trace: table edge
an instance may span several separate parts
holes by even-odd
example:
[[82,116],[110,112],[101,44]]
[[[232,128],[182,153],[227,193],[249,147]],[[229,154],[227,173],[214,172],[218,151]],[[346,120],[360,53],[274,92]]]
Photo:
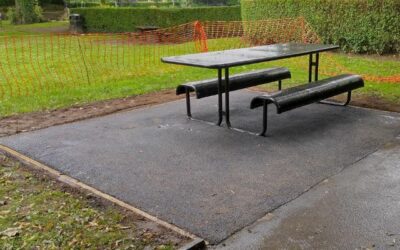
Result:
[[202,68],[216,69],[220,69],[234,67],[253,64],[264,62],[279,60],[288,58],[295,57],[323,52],[329,51],[336,50],[340,48],[340,46],[336,45],[332,45],[332,47],[321,49],[294,54],[275,58],[271,59],[264,59],[254,60],[250,62],[252,63],[243,62],[239,63],[221,64],[208,65],[208,66],[197,64],[187,63],[183,63],[165,60],[169,57],[162,57],[161,60],[164,63],[173,64],[177,65],[190,66]]

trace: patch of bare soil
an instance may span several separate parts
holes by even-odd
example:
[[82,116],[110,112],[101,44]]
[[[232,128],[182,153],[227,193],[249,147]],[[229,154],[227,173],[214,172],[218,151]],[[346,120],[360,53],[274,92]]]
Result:
[[[387,111],[396,112],[400,113],[400,103],[391,102],[377,96],[376,96],[354,95],[350,104],[350,105],[355,106],[380,110]],[[345,94],[340,96],[336,97],[330,100],[344,102],[346,98]]]
[[0,136],[4,136],[11,135],[23,132],[31,131],[53,126],[105,115],[123,110],[140,108],[146,106],[153,105],[175,100],[182,98],[177,96],[176,97],[174,90],[169,90],[148,94],[142,95],[121,99],[116,99],[96,102],[79,106],[74,106],[66,108],[48,111],[35,112],[11,116],[0,119]]
[[29,30],[30,32],[41,33],[68,33],[69,31],[69,26],[67,25],[63,26],[51,27],[44,27],[30,28]]
[[[134,109],[180,99],[181,97],[176,96],[174,90],[167,90],[154,93],[137,96],[121,99],[116,99],[96,102],[79,106],[74,106],[67,108],[48,111],[36,112],[16,115],[0,119],[0,136],[6,136],[40,129],[48,127],[96,117],[105,115],[124,110]],[[353,95],[351,105],[387,111],[400,112],[400,103],[390,102],[377,96]],[[345,101],[346,96],[342,95],[331,99],[335,101]],[[260,91],[266,91],[258,88],[251,88],[251,90]]]

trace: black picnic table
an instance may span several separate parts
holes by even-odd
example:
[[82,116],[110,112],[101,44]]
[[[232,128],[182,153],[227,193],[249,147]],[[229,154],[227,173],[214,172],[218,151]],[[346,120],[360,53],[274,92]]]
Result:
[[[340,47],[336,45],[308,44],[293,43],[284,43],[278,44],[252,47],[248,48],[235,49],[202,53],[168,57],[163,57],[161,62],[168,63],[213,69],[217,69],[218,75],[218,120],[217,124],[221,125],[224,113],[225,115],[226,126],[231,127],[229,109],[229,68],[233,67],[289,58],[309,55],[309,82],[313,82],[313,74],[314,76],[314,81],[318,81],[319,53],[338,49]],[[222,70],[225,69],[225,112],[223,112],[222,95],[223,91],[222,86]]]
[[152,31],[157,30],[161,27],[148,25],[146,26],[136,26],[136,29],[140,31],[141,33],[149,31]]

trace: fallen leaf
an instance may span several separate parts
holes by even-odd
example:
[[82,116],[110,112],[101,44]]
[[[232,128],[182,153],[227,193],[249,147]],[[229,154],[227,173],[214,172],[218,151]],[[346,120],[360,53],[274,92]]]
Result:
[[19,228],[9,228],[5,230],[0,233],[0,235],[10,237],[14,237],[19,235],[20,233],[20,232]]
[[10,210],[3,210],[5,211],[0,211],[0,215],[6,215],[10,213]]
[[89,221],[89,225],[93,227],[97,227],[98,225],[99,224],[95,221],[91,221],[90,223]]
[[132,228],[129,226],[117,225],[118,228],[124,230]]

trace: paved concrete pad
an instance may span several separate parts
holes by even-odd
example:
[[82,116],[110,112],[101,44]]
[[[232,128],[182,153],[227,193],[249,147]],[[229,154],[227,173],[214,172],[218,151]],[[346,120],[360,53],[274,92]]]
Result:
[[[376,150],[383,144],[400,133],[400,116],[396,114],[349,107],[345,108],[318,104],[308,106],[280,115],[274,115],[271,106],[269,136],[264,138],[186,119],[184,101],[178,101],[155,107],[125,112],[0,139],[1,143],[133,205],[202,237],[214,244],[219,242],[263,216],[268,212],[295,198],[325,178],[338,172]],[[232,124],[237,127],[256,132],[261,128],[261,109],[249,111],[250,99],[258,93],[242,91],[232,94]],[[213,122],[216,118],[216,97],[203,99],[193,104],[193,115]]]
[[240,231],[216,248],[221,249],[400,249],[400,137],[395,141],[388,144],[383,148],[364,159],[346,169],[337,175],[324,181],[302,196],[269,214],[254,224]]

